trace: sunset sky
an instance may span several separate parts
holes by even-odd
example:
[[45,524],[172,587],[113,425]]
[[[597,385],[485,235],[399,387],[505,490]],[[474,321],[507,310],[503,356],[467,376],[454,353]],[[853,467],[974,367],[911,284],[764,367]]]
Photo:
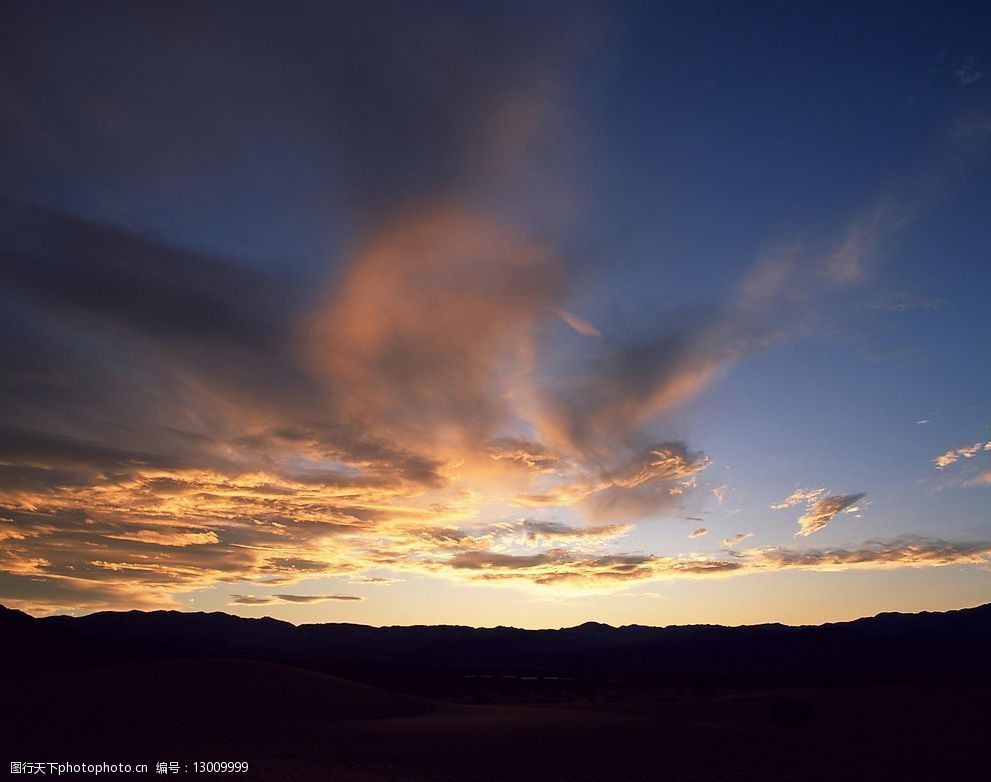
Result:
[[3,3],[0,62],[0,603],[38,614],[136,609],[217,610],[300,621],[564,627],[590,620],[619,624],[823,622],[877,613],[957,608],[991,601],[991,11],[983,3],[365,2],[345,3]]

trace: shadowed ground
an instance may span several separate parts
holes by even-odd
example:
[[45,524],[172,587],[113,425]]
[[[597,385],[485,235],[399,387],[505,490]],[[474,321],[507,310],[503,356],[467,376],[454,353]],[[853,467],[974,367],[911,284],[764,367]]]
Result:
[[450,703],[399,694],[299,668],[254,661],[214,659],[122,664],[105,668],[16,678],[5,682],[4,698],[10,723],[4,741],[12,760],[155,763],[160,761],[247,760],[252,765],[247,780],[302,780],[708,780],[958,779],[982,746],[988,689],[952,686],[850,687],[762,690],[603,692],[593,700],[570,697],[559,702],[527,703],[525,696],[481,705]]

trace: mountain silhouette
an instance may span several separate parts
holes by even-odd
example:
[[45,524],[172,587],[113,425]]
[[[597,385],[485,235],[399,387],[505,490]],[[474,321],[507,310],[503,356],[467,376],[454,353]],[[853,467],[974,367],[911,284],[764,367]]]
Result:
[[938,613],[886,613],[854,621],[813,626],[762,625],[731,627],[708,625],[657,627],[634,625],[615,627],[593,622],[558,630],[526,630],[507,627],[421,626],[376,627],[342,623],[294,625],[270,618],[248,619],[222,613],[148,612],[102,612],[80,617],[56,616],[38,619],[0,606],[0,626],[6,639],[4,674],[84,668],[108,662],[221,657],[267,661],[375,680],[400,670],[445,671],[458,676],[469,675],[657,677],[674,676],[786,676],[802,680],[869,677],[871,681],[923,681],[969,676],[982,671],[991,655],[991,603],[978,607]]

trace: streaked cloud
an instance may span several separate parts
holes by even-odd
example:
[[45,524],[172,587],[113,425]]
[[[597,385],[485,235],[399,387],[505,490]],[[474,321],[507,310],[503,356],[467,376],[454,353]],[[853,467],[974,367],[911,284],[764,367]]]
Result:
[[889,540],[871,540],[855,550],[846,548],[799,550],[781,548],[765,549],[747,553],[759,567],[781,568],[794,567],[809,569],[840,570],[847,567],[934,566],[961,564],[986,564],[991,562],[991,542],[956,542],[920,536],[904,536]]
[[308,604],[336,601],[346,602],[355,601],[359,602],[365,599],[359,596],[334,594],[312,595],[276,594],[264,596],[259,596],[231,594],[229,605],[253,606],[268,605],[283,603]]
[[106,536],[123,540],[131,540],[165,546],[179,546],[204,545],[220,543],[216,533],[211,530],[192,530],[186,531],[179,529],[141,529],[136,531]]
[[698,528],[689,533],[689,538],[693,539],[701,537],[707,534],[708,532],[707,528],[701,527],[703,528]]
[[872,309],[896,313],[900,313],[917,309],[934,311],[946,309],[949,302],[936,298],[923,296],[905,291],[899,291],[886,299],[869,302],[867,306]]
[[733,546],[749,538],[754,536],[755,533],[751,532],[745,533],[737,533],[726,538],[722,542],[723,545],[728,547]]
[[381,586],[388,586],[397,583],[401,583],[403,579],[390,578],[386,577],[368,576],[353,576],[349,578],[349,583]]
[[[991,562],[991,542],[956,542],[917,536],[904,536],[889,540],[872,540],[857,548],[806,549],[802,550],[779,547],[746,549],[732,554],[731,558],[697,555],[683,555],[672,557],[636,554],[596,555],[578,555],[557,547],[536,554],[511,555],[480,551],[462,552],[445,565],[473,580],[533,584],[546,587],[621,589],[632,583],[686,577],[725,577],[790,569],[814,570],[879,569],[903,567],[935,567],[949,565],[985,565]],[[443,573],[443,565],[433,563],[434,572]]]

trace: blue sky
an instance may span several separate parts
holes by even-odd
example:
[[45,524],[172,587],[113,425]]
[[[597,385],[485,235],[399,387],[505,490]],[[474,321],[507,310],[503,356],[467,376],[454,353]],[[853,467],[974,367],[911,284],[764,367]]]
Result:
[[991,315],[991,220],[991,57],[980,3],[581,3],[380,3],[356,5],[12,4],[0,62],[2,315],[0,601],[40,613],[170,605],[293,619],[557,626],[571,622],[811,621],[986,602],[991,591]]

